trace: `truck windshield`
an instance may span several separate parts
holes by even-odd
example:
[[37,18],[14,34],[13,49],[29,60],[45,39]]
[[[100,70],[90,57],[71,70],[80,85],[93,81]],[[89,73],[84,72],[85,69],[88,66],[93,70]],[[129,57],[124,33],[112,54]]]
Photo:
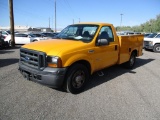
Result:
[[149,35],[148,34],[147,38],[154,38],[157,34],[158,33],[153,33]]
[[62,30],[59,34],[55,36],[55,38],[62,39],[77,40],[79,40],[83,42],[91,42],[94,37],[98,27],[98,25],[82,24],[78,25],[80,24],[75,24],[77,25],[72,25],[68,26]]

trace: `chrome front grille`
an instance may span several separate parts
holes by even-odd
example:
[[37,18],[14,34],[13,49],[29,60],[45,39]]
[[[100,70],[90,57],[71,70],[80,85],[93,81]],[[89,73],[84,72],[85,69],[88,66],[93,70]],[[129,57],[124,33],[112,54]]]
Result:
[[25,65],[33,68],[39,70],[43,70],[46,66],[46,54],[43,52],[36,51],[22,48],[20,50],[20,62]]
[[147,45],[149,45],[149,41],[144,41],[144,46]]

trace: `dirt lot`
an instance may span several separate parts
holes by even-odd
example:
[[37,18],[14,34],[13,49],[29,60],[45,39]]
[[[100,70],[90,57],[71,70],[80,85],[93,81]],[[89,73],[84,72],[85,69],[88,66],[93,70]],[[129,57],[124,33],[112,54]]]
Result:
[[100,77],[96,73],[92,76],[86,89],[81,94],[75,95],[58,90],[53,89],[24,79],[18,70],[19,48],[14,49],[0,50],[0,120],[24,120],[47,119],[45,120],[55,119],[72,120],[70,119],[97,120],[159,120],[160,118],[160,54],[149,51],[143,51],[144,55],[138,58],[137,59],[135,68],[132,70],[127,70],[119,66],[114,66],[107,69],[103,70],[104,76]]

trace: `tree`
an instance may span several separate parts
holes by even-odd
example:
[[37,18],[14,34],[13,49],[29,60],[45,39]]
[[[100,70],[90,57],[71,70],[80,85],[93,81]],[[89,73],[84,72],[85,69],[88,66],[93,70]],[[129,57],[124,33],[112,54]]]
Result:
[[127,31],[142,32],[147,32],[145,33],[150,32],[160,32],[160,14],[158,15],[157,15],[155,19],[150,19],[149,21],[145,21],[147,22],[140,24],[142,25],[135,26],[129,27],[131,26],[120,26],[122,27],[118,26],[116,27],[117,29],[115,30],[120,31]]

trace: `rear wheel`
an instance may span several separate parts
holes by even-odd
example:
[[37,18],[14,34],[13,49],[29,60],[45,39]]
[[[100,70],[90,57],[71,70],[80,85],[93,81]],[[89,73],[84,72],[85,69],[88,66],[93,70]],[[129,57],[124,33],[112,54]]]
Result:
[[160,51],[160,44],[156,44],[154,47],[153,51],[159,53]]
[[73,93],[71,94],[76,94],[81,92],[83,91],[88,79],[89,79],[89,72],[87,68],[87,67],[82,64],[74,64],[69,70],[67,74],[67,78],[65,86],[65,88],[67,91],[68,92]]
[[132,53],[128,62],[125,63],[125,67],[129,69],[132,69],[134,67],[136,59],[136,55],[135,52],[132,52]]

